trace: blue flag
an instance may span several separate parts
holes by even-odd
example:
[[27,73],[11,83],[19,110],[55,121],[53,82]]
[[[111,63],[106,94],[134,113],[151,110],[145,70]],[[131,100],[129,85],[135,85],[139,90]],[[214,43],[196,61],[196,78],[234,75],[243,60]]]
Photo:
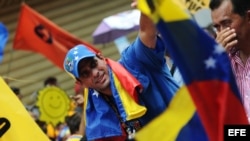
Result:
[[6,27],[0,22],[0,63],[2,61],[4,50],[6,44],[8,39],[8,31]]

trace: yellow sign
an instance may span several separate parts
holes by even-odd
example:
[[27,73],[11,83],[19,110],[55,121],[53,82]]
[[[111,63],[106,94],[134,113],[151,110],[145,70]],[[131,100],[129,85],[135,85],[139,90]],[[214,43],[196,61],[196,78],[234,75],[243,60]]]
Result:
[[182,2],[183,3],[184,3],[188,10],[192,13],[194,13],[199,10],[203,8],[207,8],[209,4],[210,0],[181,0]]
[[38,92],[38,99],[36,105],[38,106],[40,113],[39,119],[42,121],[46,122],[47,124],[51,124],[55,127],[57,124],[61,122],[62,124],[64,121],[66,116],[67,116],[70,109],[70,100],[67,94],[61,89],[57,87],[53,86],[49,86],[44,88]]
[[12,91],[2,78],[1,76],[0,78],[0,105],[1,109],[0,116],[0,141],[50,141],[48,137],[46,136],[27,111],[23,105],[17,97]]

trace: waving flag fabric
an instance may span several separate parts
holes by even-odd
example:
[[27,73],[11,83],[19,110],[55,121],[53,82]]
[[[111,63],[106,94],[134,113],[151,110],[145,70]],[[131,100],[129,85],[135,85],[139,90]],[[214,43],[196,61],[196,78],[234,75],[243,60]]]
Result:
[[50,141],[50,139],[43,132],[40,128],[35,122],[33,118],[31,116],[27,111],[16,95],[15,95],[9,87],[0,76],[0,104],[1,108],[0,117],[0,141]]
[[[146,111],[146,108],[137,104],[137,97],[136,89],[141,88],[140,83],[123,68],[120,64],[109,59],[106,59],[107,63],[110,67],[109,71],[111,84],[112,96],[117,107],[118,112],[117,114],[109,103],[106,102],[105,98],[98,92],[92,89],[85,89],[85,103],[84,101],[85,115],[86,135],[88,138],[88,140],[92,140],[110,137],[115,140],[124,140],[124,134],[121,125],[121,121],[126,122],[131,120],[136,119],[144,115]],[[119,112],[120,120],[117,117]]]
[[[185,84],[173,99],[169,106],[163,114],[139,132],[136,137],[137,140],[158,140],[171,141],[175,140],[179,141],[182,140],[186,141],[190,140],[195,141],[205,140],[216,141],[223,141],[223,127],[227,124],[248,124],[246,116],[238,90],[233,75],[229,59],[222,46],[219,45],[192,21],[188,14],[185,13],[185,8],[179,1],[173,0],[139,0],[139,8],[146,14],[150,16],[155,23],[161,35],[165,42],[169,52],[175,63],[179,68],[185,82]],[[196,136],[199,132],[198,128],[205,130],[200,130],[202,136],[198,137]]]
[[16,49],[26,50],[36,52],[41,54],[51,61],[60,68],[63,69],[63,61],[66,54],[69,49],[78,44],[83,44],[90,48],[92,50],[98,52],[98,50],[93,47],[89,44],[75,37],[69,33],[62,29],[52,22],[32,9],[27,5],[26,4],[22,4],[21,11],[19,16],[19,20],[17,29],[16,34],[14,40],[14,44],[13,48]]
[[8,39],[8,33],[7,28],[4,26],[5,25],[0,22],[0,63],[2,61],[4,50],[6,44]]

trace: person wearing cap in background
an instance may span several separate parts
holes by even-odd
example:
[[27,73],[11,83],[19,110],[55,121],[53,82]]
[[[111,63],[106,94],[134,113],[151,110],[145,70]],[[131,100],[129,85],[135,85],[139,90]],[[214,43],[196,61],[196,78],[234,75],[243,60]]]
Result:
[[[82,45],[78,45],[69,50],[64,61],[64,68],[69,74],[74,76],[82,85],[82,86],[88,90],[85,98],[87,102],[85,109],[86,126],[85,131],[87,139],[90,140],[106,139],[111,140],[124,140],[133,138],[134,132],[138,130],[164,111],[179,87],[173,79],[166,64],[165,58],[164,57],[166,48],[163,41],[157,35],[156,29],[152,21],[143,14],[141,14],[140,23],[140,30],[137,38],[129,47],[124,50],[118,63],[102,56],[102,54],[92,52]],[[129,99],[129,104],[133,103],[133,95],[135,101],[139,103],[133,110],[138,115],[126,116],[129,105],[123,106],[122,100]],[[137,2],[135,1],[131,3],[132,8],[137,6]],[[132,86],[136,93],[128,93]],[[122,89],[116,85],[121,84],[123,89]]]

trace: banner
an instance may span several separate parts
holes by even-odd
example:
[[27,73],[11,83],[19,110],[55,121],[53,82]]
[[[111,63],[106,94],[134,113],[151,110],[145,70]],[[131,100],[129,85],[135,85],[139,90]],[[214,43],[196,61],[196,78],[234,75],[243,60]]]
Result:
[[14,40],[14,43],[13,48],[16,49],[31,51],[39,53],[43,55],[57,66],[62,69],[63,69],[63,63],[64,57],[65,57],[68,50],[76,45],[81,44],[85,45],[95,52],[99,52],[99,51],[86,42],[82,41],[69,33],[62,29],[52,22],[32,9],[27,5],[23,3],[21,7],[18,24]]
[[210,0],[181,0],[182,2],[191,13],[193,14],[197,11],[203,8],[208,8]]
[[0,76],[0,105],[1,109],[0,116],[0,141],[50,141],[48,137],[43,132],[40,128],[35,122],[34,120],[25,108],[18,98],[12,91],[2,78]]
[[194,22],[186,12],[186,8],[175,0],[139,0],[139,8],[153,19],[162,38],[166,44],[167,49],[174,62],[179,69],[185,83],[176,94],[163,114],[158,117],[136,134],[136,140],[141,141],[147,140],[182,141],[223,141],[224,131],[224,125],[249,125],[248,121],[234,77],[230,61],[227,54],[222,46],[218,44]]
[[9,35],[8,31],[4,24],[3,25],[0,21],[0,63],[2,61],[3,57],[4,49],[8,39],[8,35]]
[[38,95],[36,103],[36,106],[38,106],[40,112],[39,119],[40,120],[45,122],[48,124],[52,124],[54,128],[59,123],[65,123],[65,119],[69,112],[70,108],[70,99],[66,93],[65,92],[65,91],[58,87],[54,86],[48,86],[38,91]]

